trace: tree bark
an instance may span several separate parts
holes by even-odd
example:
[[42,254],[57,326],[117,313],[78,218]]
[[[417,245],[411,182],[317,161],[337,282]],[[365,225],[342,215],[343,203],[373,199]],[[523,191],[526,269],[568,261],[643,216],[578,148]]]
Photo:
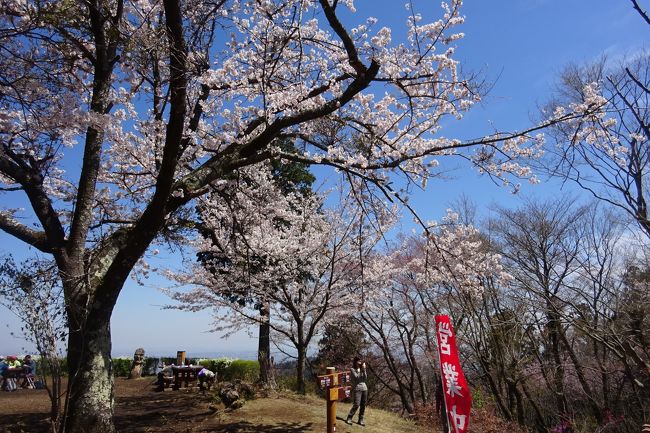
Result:
[[561,415],[568,413],[568,405],[564,389],[565,374],[561,356],[561,326],[560,317],[551,301],[547,301],[547,312],[548,328],[550,343],[547,347],[549,347],[552,360],[553,372],[553,391],[555,394],[555,402],[558,413]]
[[258,348],[258,360],[260,368],[260,375],[258,381],[264,388],[271,389],[275,389],[276,385],[273,370],[273,366],[271,362],[270,349],[270,318],[269,314],[270,309],[267,301],[260,309],[260,315],[262,319],[259,325]]
[[522,390],[524,394],[533,408],[535,414],[536,424],[536,430],[541,433],[547,432],[547,426],[543,415],[541,410],[539,406],[533,398],[530,393],[525,382],[520,382]]
[[301,394],[306,394],[305,377],[304,377],[306,358],[306,348],[301,345],[297,348],[298,350],[298,354],[296,370],[297,386],[297,392]]
[[68,370],[69,374],[68,389],[68,397],[65,416],[61,428],[61,432],[106,433],[116,433],[112,418],[114,413],[113,376],[111,353],[110,316],[101,315],[95,319],[90,316],[85,325],[80,327],[71,326],[68,341]]
[[[502,415],[508,420],[512,420],[513,416],[509,409],[503,400],[503,396],[490,371],[487,371],[487,367],[485,375],[487,379],[488,385],[495,401]],[[482,367],[485,368],[485,366]]]

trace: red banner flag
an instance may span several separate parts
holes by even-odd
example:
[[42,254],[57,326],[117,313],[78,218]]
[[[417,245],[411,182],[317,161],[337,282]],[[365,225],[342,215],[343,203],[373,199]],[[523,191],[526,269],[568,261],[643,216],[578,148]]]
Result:
[[451,431],[455,433],[466,433],[468,429],[471,406],[472,401],[469,387],[461,368],[456,344],[456,340],[449,316],[445,315],[436,315],[435,320],[440,363],[442,384],[445,402],[445,406]]

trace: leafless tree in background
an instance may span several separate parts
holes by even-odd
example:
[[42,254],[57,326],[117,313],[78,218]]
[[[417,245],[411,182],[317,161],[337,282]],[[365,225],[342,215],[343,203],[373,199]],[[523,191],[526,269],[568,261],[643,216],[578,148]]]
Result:
[[605,57],[597,62],[581,66],[571,65],[561,74],[555,98],[544,111],[550,116],[557,107],[584,103],[587,98],[586,89],[595,82],[600,93],[607,101],[604,107],[604,115],[596,121],[583,121],[561,125],[552,130],[553,144],[548,146],[543,168],[551,174],[575,183],[598,199],[624,211],[637,221],[646,234],[650,237],[650,221],[648,215],[648,198],[650,159],[650,52],[644,51],[613,67]]

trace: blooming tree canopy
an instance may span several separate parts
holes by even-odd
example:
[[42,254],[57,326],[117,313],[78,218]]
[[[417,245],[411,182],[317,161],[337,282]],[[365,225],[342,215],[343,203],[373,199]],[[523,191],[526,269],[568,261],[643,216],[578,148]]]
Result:
[[304,365],[309,344],[323,325],[358,312],[364,308],[368,294],[363,292],[364,263],[390,222],[391,212],[385,212],[371,222],[382,222],[380,227],[370,224],[363,210],[351,198],[343,202],[339,208],[326,210],[322,209],[322,199],[318,194],[286,193],[279,189],[267,167],[255,166],[242,170],[242,178],[215,183],[213,191],[200,201],[199,209],[204,236],[192,243],[201,259],[199,264],[190,263],[188,272],[167,274],[190,290],[171,292],[171,297],[179,303],[173,307],[191,311],[215,309],[215,330],[235,331],[257,324],[267,324],[281,342],[287,342],[296,349],[298,360],[298,384],[304,388]]
[[413,414],[417,403],[425,403],[433,391],[425,378],[433,366],[437,351],[435,314],[449,309],[449,305],[459,302],[463,299],[479,300],[487,282],[506,284],[512,277],[505,271],[500,261],[500,256],[488,250],[476,228],[458,223],[458,216],[450,211],[441,224],[431,225],[428,236],[404,239],[386,254],[376,255],[372,263],[365,268],[368,275],[364,280],[372,290],[372,298],[356,318],[366,332],[375,352],[382,360],[381,364],[373,367],[382,384],[399,397],[405,410]]

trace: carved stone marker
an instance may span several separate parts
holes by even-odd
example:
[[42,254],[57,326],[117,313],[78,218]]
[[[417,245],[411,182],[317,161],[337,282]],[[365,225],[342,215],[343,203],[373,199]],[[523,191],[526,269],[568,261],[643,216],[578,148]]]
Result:
[[143,367],[145,350],[142,348],[137,348],[134,354],[134,359],[132,363],[131,368],[128,379],[140,378],[142,375],[142,369]]

